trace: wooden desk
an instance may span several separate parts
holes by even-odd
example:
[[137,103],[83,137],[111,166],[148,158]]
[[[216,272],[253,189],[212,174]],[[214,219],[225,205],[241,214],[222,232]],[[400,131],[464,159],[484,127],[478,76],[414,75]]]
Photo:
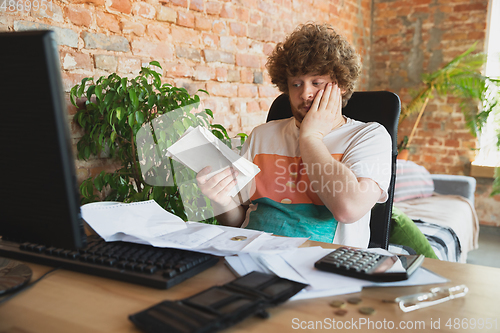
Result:
[[[428,290],[431,286],[396,288],[365,288],[361,293],[297,301],[290,301],[278,307],[269,309],[271,315],[269,319],[250,318],[225,331],[228,332],[295,332],[314,327],[320,328],[319,321],[323,324],[323,331],[331,331],[332,320],[338,321],[334,325],[348,325],[354,332],[388,332],[393,324],[395,329],[406,327],[405,332],[500,332],[500,269],[426,259],[423,266],[451,280],[447,285],[466,284],[469,288],[468,296],[404,314],[396,304],[384,303],[380,300]],[[95,332],[110,333],[139,332],[128,319],[129,314],[135,313],[163,300],[182,299],[217,284],[221,285],[235,278],[222,261],[214,267],[168,290],[159,290],[65,270],[59,270],[46,277],[36,285],[0,306],[0,332],[21,333],[62,333]],[[335,309],[328,305],[334,299],[346,299],[352,296],[360,296],[363,301],[360,305],[346,305],[347,315],[339,316],[334,314]],[[34,273],[33,281],[52,268],[29,263]],[[359,306],[371,306],[378,312],[372,315],[363,315],[358,312]],[[477,329],[479,318],[492,324],[492,329]],[[470,329],[473,319],[476,319],[476,329]],[[306,246],[319,244],[314,242],[308,242]],[[439,321],[440,329],[436,326]]]

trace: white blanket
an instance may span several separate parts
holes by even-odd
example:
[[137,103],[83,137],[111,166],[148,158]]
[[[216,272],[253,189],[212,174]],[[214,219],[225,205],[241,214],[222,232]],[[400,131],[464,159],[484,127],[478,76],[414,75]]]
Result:
[[406,214],[413,220],[420,220],[427,222],[449,227],[455,232],[460,242],[462,253],[460,259],[461,263],[466,261],[468,251],[478,248],[478,244],[479,224],[477,215],[474,207],[469,200],[461,196],[455,195],[441,195],[435,193],[433,196],[424,198],[415,199],[394,203],[395,206]]

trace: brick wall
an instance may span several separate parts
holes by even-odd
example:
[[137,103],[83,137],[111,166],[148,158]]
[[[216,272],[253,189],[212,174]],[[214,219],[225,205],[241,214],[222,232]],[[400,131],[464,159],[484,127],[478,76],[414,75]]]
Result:
[[[486,31],[488,0],[418,0],[414,1],[402,0],[374,0],[372,60],[370,79],[370,89],[388,89],[399,94],[403,104],[411,100],[410,91],[418,88],[421,81],[421,74],[435,71],[455,57],[469,48],[474,42],[479,41],[478,50],[483,51]],[[436,98],[430,101],[420,122],[410,149],[410,159],[424,166],[432,173],[462,174],[467,173],[468,164],[475,156],[472,148],[476,148],[476,140],[465,127],[465,120],[460,110],[459,103],[456,99],[450,97]],[[416,115],[400,123],[399,136],[409,135],[415,121]]]
[[[67,91],[85,77],[107,75],[115,71],[124,76],[136,76],[142,65],[156,59],[163,65],[165,82],[184,87],[192,94],[199,89],[207,90],[210,94],[209,98],[199,94],[215,115],[215,122],[224,125],[232,135],[241,132],[249,133],[252,128],[264,121],[270,104],[279,93],[271,84],[265,70],[266,57],[278,43],[299,24],[311,21],[330,23],[350,40],[361,55],[365,65],[363,78],[359,85],[360,90],[368,87],[369,59],[371,40],[371,0],[365,0],[181,0],[150,0],[146,1],[124,0],[38,0],[38,8],[26,9],[27,0],[16,0],[16,6],[6,6],[0,10],[0,31],[19,31],[33,29],[52,29],[56,31],[60,46],[61,62],[64,87]],[[79,181],[113,165],[107,160],[95,159],[87,162],[77,161]],[[77,128],[73,127],[74,140],[80,135]],[[70,107],[70,113],[76,112]]]
[[[373,12],[372,47],[369,90],[392,90],[400,95],[403,105],[411,100],[411,91],[419,88],[421,73],[429,73],[439,68],[470,47],[474,42],[478,41],[477,50],[482,52],[485,46],[488,0],[373,0]],[[459,101],[451,97],[441,97],[437,96],[429,102],[420,122],[410,148],[410,160],[424,166],[432,173],[459,174],[469,175],[470,163],[474,158],[477,141],[465,127],[465,120],[460,108]],[[490,198],[492,179],[477,179],[476,208],[480,222],[484,224],[500,226],[500,196]],[[406,119],[400,124],[398,135],[400,139],[409,134],[416,120],[416,115]]]

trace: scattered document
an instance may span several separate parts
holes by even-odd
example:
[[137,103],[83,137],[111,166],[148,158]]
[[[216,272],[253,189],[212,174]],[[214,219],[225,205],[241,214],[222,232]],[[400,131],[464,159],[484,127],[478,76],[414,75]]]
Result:
[[82,217],[105,241],[111,241],[122,240],[124,235],[128,235],[136,237],[140,239],[145,238],[156,238],[179,230],[186,229],[186,225],[184,221],[177,216],[166,211],[153,200],[130,203],[111,203],[107,202],[86,204],[81,207]]
[[219,172],[232,166],[239,173],[236,177],[237,183],[229,195],[234,197],[246,185],[251,181],[260,170],[256,165],[234,152],[208,130],[209,129],[199,126],[195,128],[190,127],[185,132],[178,140],[167,149],[167,156],[183,164],[198,173],[205,167],[210,166],[212,170],[208,178]]
[[158,247],[166,247],[183,249],[223,256],[245,253],[259,252],[264,253],[278,253],[293,250],[305,242],[308,238],[296,238],[278,237],[262,231],[208,224],[196,222],[185,222],[177,216],[165,210],[153,200],[133,203],[117,203],[103,202],[87,204],[81,207],[82,216],[92,229],[106,241],[124,241],[152,245]]
[[[359,292],[365,287],[372,287],[409,286],[444,283],[448,280],[421,267],[407,280],[403,281],[378,283],[371,281],[359,279],[323,271],[319,270],[314,267],[314,263],[333,250],[319,247],[307,247],[305,248],[296,248],[295,250],[282,252],[278,254],[264,253],[260,253],[240,254],[236,256],[231,256],[225,257],[226,263],[236,276],[242,276],[253,270],[266,273],[271,272],[280,277],[299,282],[308,284],[309,285],[290,300],[296,300],[331,296]],[[376,248],[372,251],[380,253]]]
[[[227,264],[236,275],[242,276],[252,271],[271,273],[286,279],[308,284],[306,288],[292,298],[292,300],[330,296],[358,292],[364,287],[381,286],[407,286],[442,283],[449,281],[421,267],[406,281],[377,283],[318,270],[314,267],[314,263],[333,250],[319,247],[298,248],[307,238],[278,237],[262,231],[185,221],[161,208],[154,200],[134,203],[111,203],[107,202],[88,204],[81,207],[82,215],[88,224],[106,241],[126,241],[153,245],[159,247],[169,247],[189,250],[224,256]],[[381,249],[367,249],[384,255],[391,254]]]

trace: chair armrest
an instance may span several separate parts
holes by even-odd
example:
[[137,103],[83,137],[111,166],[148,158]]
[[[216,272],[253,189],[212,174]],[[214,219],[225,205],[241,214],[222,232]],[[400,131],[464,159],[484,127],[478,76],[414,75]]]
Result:
[[447,194],[460,195],[466,198],[474,205],[474,195],[476,187],[476,179],[472,177],[468,176],[458,175],[436,174],[431,174],[431,177],[434,183],[435,192],[441,194]]

